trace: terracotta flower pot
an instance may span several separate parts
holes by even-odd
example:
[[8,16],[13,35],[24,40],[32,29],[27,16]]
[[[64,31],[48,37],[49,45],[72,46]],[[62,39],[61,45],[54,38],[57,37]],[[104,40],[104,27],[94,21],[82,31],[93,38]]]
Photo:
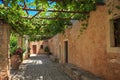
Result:
[[21,63],[21,59],[19,55],[12,55],[11,60],[11,68],[14,69],[19,69],[19,67]]

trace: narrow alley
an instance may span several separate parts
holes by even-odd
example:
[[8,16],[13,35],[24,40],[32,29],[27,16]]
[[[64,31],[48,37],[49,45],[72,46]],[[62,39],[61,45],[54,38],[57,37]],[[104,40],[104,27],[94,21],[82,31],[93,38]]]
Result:
[[40,55],[30,55],[32,56],[28,59],[23,61],[23,63],[21,65],[19,70],[11,70],[10,74],[11,73],[10,77],[12,78],[9,80],[73,80],[71,79],[66,75],[62,69],[61,70],[60,64],[56,63],[53,63],[49,58],[47,55],[42,54]]
[[0,0],[0,80],[120,80],[120,0]]

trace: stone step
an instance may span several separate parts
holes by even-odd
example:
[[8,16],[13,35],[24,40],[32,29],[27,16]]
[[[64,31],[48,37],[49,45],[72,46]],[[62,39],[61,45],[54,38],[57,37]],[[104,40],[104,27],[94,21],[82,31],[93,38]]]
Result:
[[93,74],[87,71],[81,69],[71,64],[64,64],[62,67],[65,72],[66,73],[72,78],[74,79],[72,80],[105,80],[101,78],[96,76]]

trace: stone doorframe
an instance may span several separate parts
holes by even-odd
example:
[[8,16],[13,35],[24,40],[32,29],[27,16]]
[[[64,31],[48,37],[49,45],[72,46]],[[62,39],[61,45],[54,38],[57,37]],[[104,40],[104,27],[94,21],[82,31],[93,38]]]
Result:
[[[68,39],[65,39],[64,42],[64,62],[67,63],[69,62],[69,50],[68,47],[69,49],[68,43],[69,45]],[[67,43],[66,44],[66,42],[67,42]]]

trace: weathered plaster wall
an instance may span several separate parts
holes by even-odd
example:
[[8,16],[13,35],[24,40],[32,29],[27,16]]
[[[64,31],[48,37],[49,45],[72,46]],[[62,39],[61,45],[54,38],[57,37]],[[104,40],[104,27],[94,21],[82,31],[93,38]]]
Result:
[[[34,41],[30,42],[30,46],[29,44],[30,48],[30,53],[33,54],[33,45],[36,45],[36,53],[38,54],[45,53],[44,48],[48,45],[48,41],[47,40],[45,41]],[[43,45],[43,49],[39,48],[42,46],[40,45]]]
[[[112,30],[113,28],[112,22],[109,20],[107,20],[107,23],[109,23],[105,25],[107,26],[106,29],[107,27],[106,32],[107,38],[106,36],[107,42],[107,64],[108,62],[107,71],[107,75],[109,78],[109,80],[120,80],[120,47],[113,47],[112,43],[113,45],[113,37],[111,37],[113,34]],[[120,1],[116,0],[113,1],[109,0],[108,1],[107,5],[110,5],[108,9],[109,9],[113,12],[109,15],[108,14],[108,18],[112,20],[118,18],[120,18],[120,9],[117,9],[116,6],[120,6]]]
[[57,35],[53,37],[55,38],[50,40],[49,40],[48,44],[50,45],[50,52],[53,53],[55,54],[53,55],[59,58],[59,43],[60,45],[59,40],[59,35]]
[[[73,24],[72,28],[66,29],[65,34],[59,34],[49,40],[49,45],[52,53],[59,58],[63,64],[65,62],[64,45],[64,41],[68,41],[68,57],[69,61],[68,62],[82,68],[83,69],[91,72],[98,76],[105,78],[105,80],[120,80],[120,52],[116,53],[117,52],[110,52],[110,50],[108,50],[109,45],[108,47],[110,41],[109,40],[110,38],[108,34],[110,34],[108,30],[110,30],[107,28],[110,28],[110,20],[112,17],[112,15],[109,15],[108,12],[109,7],[105,5],[103,6],[97,6],[97,10],[90,13],[90,16],[88,24],[88,28],[81,34],[80,35],[80,30],[81,24],[82,22],[77,21]],[[115,9],[118,14],[120,12]],[[63,57],[60,57],[61,56]]]
[[1,22],[0,23],[0,80],[7,80],[8,74],[8,63],[9,65],[8,60],[8,55],[9,51],[8,53],[9,49],[9,45],[10,33],[10,27],[8,25]]

